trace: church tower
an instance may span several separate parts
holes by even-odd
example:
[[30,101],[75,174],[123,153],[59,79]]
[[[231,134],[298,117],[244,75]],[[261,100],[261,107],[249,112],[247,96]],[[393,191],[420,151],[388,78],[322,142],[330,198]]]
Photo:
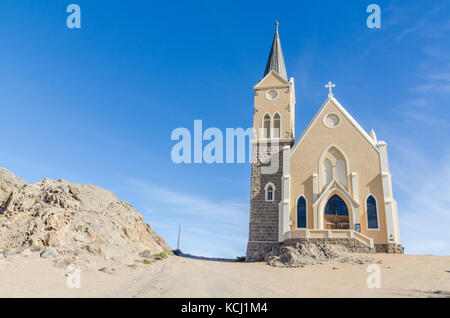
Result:
[[391,176],[388,163],[387,143],[378,140],[373,130],[369,135],[332,94],[335,86],[330,80],[325,87],[329,90],[328,97],[295,142],[295,94],[293,78],[288,78],[279,36],[278,22],[263,78],[254,87],[254,99],[251,182],[249,233],[246,261],[260,261],[280,246],[305,242],[341,245],[351,252],[372,253],[376,252],[393,253],[404,253],[400,238],[397,204],[393,196]]
[[251,177],[251,191],[249,235],[246,257],[247,261],[261,261],[266,252],[283,240],[282,233],[289,229],[289,183],[290,149],[294,143],[295,129],[295,101],[294,78],[288,79],[278,31],[278,23],[276,24],[275,34],[262,80],[254,86],[253,147],[253,157]]

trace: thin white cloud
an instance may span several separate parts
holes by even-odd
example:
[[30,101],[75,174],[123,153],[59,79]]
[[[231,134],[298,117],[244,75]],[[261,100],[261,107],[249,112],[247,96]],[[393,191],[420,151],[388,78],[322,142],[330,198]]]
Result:
[[415,145],[405,141],[401,142],[397,140],[393,147],[397,160],[391,164],[394,187],[397,193],[401,234],[403,243],[406,247],[408,253],[417,254],[435,254],[450,255],[450,235],[448,228],[450,221],[450,185],[448,181],[450,177],[450,153],[434,154],[430,157],[419,151]]
[[400,105],[397,110],[400,116],[405,122],[437,126],[441,128],[446,128],[450,126],[450,116],[447,99],[450,94],[450,55],[443,53],[441,48],[435,44],[433,47],[428,46],[424,50],[424,57],[416,69],[412,69],[414,75],[410,77],[411,84],[409,87],[409,99]]
[[438,93],[449,94],[450,92],[450,84],[442,82],[429,82],[429,83],[417,86],[415,89],[416,91],[421,92]]
[[196,195],[192,189],[177,192],[157,185],[134,179],[127,179],[135,192],[143,198],[146,212],[151,210],[150,223],[168,242],[172,247],[176,247],[176,232],[173,230],[178,228],[178,224],[182,224],[182,243],[181,248],[184,252],[200,256],[215,257],[229,257],[233,258],[244,253],[248,236],[248,215],[249,207],[248,203],[209,199]]
[[422,108],[428,105],[429,105],[430,101],[426,98],[425,97],[421,97],[417,99],[408,100],[405,104],[408,106],[412,106]]
[[[439,33],[438,30],[443,30],[447,28],[447,20],[443,23],[436,25],[436,21],[435,16],[441,13],[443,9],[449,5],[448,3],[444,3],[434,7],[433,9],[427,12],[421,12],[421,18],[417,19],[417,14],[411,14],[411,16],[416,18],[398,19],[398,23],[401,23],[404,27],[400,33],[396,36],[396,40],[400,41],[411,35],[415,35],[415,38],[422,37],[438,37]],[[396,11],[402,11],[408,8],[402,3],[402,7],[398,6],[396,7]]]
[[128,179],[128,182],[133,185],[148,198],[158,202],[166,204],[172,208],[177,214],[181,214],[205,218],[207,219],[224,221],[225,224],[231,225],[240,225],[243,219],[248,217],[248,204],[228,201],[216,201],[203,198],[194,194],[189,194],[182,192],[177,192],[155,185],[132,179]]
[[444,71],[446,72],[444,72],[429,74],[429,78],[433,80],[443,81],[450,82],[450,72]]
[[431,115],[426,113],[427,110],[421,111],[415,109],[399,113],[403,117],[403,121],[407,123],[416,125],[425,124],[429,126],[440,127],[450,127],[450,123],[448,121],[445,117],[439,117]]

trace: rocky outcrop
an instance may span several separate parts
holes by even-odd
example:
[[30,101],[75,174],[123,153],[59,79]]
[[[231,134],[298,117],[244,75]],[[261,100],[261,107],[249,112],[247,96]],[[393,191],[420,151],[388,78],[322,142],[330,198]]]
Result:
[[289,240],[291,241],[286,241],[278,247],[272,249],[265,257],[267,264],[277,267],[302,267],[310,265],[324,264],[330,261],[336,261],[342,263],[346,263],[365,264],[376,263],[377,261],[367,255],[363,255],[356,253],[338,241],[334,244],[326,241],[318,240],[301,240],[303,241]]
[[53,258],[59,255],[56,249],[50,246],[48,246],[40,253],[40,257],[45,258]]
[[9,249],[29,248],[34,251],[43,251],[46,247],[50,246],[56,249],[60,256],[86,254],[91,255],[116,256],[120,253],[137,255],[144,250],[154,253],[159,253],[171,249],[166,243],[144,220],[141,214],[135,211],[131,205],[118,199],[112,192],[92,185],[74,184],[64,180],[56,180],[44,179],[34,184],[29,184],[6,169],[0,167],[0,248]]

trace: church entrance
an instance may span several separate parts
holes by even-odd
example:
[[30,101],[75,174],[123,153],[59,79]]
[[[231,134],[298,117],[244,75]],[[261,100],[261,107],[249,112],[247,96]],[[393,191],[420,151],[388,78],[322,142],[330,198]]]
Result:
[[349,229],[349,215],[347,206],[343,200],[339,196],[335,194],[328,201],[325,208],[324,215],[324,229]]

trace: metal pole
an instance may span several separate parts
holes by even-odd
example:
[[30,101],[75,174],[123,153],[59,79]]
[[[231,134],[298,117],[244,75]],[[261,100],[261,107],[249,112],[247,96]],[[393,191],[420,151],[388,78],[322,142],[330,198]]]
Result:
[[181,225],[179,225],[178,239],[177,244],[177,250],[179,250],[179,246],[180,238]]

